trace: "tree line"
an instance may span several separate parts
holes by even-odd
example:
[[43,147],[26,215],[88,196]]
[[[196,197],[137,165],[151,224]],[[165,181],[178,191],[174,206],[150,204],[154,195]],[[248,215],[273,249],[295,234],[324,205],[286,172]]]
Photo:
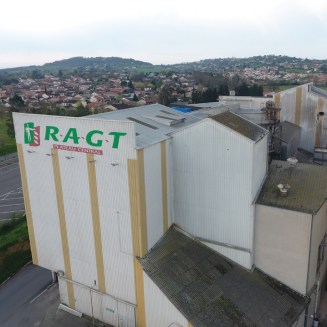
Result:
[[[60,116],[81,117],[91,115],[92,113],[87,105],[85,107],[79,99],[76,104],[76,107],[69,110],[65,108],[61,107],[57,107],[53,109],[48,108],[50,107],[32,108],[26,112],[32,114],[53,115]],[[7,134],[10,138],[14,138],[15,134],[13,120],[13,115],[12,117],[13,112],[19,112],[19,108],[22,105],[18,105],[16,101],[17,106],[12,105],[9,111],[9,118],[7,122],[6,121],[7,131],[6,129]]]
[[219,97],[219,95],[229,95],[229,88],[227,84],[224,84],[214,88],[209,88],[205,91],[201,92],[202,91],[192,91],[191,99],[191,103],[195,104],[198,103],[217,102]]
[[238,96],[258,96],[262,97],[263,95],[263,87],[262,85],[258,86],[257,84],[251,85],[253,86],[249,86],[244,82],[240,85],[235,87],[235,95]]

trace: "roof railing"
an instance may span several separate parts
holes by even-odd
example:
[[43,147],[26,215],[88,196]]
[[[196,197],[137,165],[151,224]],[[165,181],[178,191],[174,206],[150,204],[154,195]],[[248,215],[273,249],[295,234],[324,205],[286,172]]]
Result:
[[327,98],[327,91],[324,90],[316,87],[312,85],[310,85],[309,90],[309,92],[312,92],[322,96],[326,98]]

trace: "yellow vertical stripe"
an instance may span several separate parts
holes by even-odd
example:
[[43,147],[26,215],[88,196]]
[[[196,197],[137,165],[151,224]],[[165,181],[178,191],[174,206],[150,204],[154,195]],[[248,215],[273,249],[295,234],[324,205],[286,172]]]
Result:
[[29,194],[27,179],[24,157],[22,144],[17,144],[17,151],[19,160],[19,164],[21,176],[23,193],[25,206],[26,215],[28,227],[29,236],[32,255],[33,263],[38,266],[38,258],[35,237],[34,228],[32,214],[30,201]]
[[193,327],[189,322],[188,323],[188,327]]
[[302,87],[298,87],[296,90],[296,99],[295,116],[295,123],[296,125],[300,126],[301,114],[302,96]]
[[145,184],[144,161],[144,153],[143,149],[137,151],[138,172],[139,186],[139,193],[138,191],[139,199],[139,205],[140,211],[139,220],[139,232],[140,238],[139,236],[140,246],[140,253],[138,254],[142,259],[148,251],[147,228],[147,218],[146,205]]
[[[281,108],[281,97],[280,93],[279,93],[275,95],[275,107],[277,108]],[[277,112],[277,119],[280,119],[280,112]]]
[[[145,304],[144,291],[143,270],[141,265],[136,259],[137,256],[143,257],[147,250],[147,236],[146,217],[145,198],[144,167],[144,159],[143,150],[139,153],[139,149],[137,157],[138,160],[127,159],[129,187],[130,207],[131,216],[132,238],[134,262],[134,270],[135,290],[137,307],[136,308],[136,318],[138,327],[146,327]],[[142,220],[142,214],[145,215]]]
[[[70,259],[68,239],[67,231],[65,214],[62,187],[60,169],[58,153],[57,148],[52,150],[53,155],[52,158],[54,177],[58,210],[60,229],[62,242],[63,256],[64,257],[65,273],[67,278],[72,280],[72,275]],[[67,282],[67,286],[69,302],[69,306],[74,309],[75,309],[74,293],[73,284]]]
[[316,125],[316,130],[315,143],[315,147],[320,147],[322,146],[320,136],[322,135],[322,131],[323,125],[324,116],[320,116],[319,113],[324,111],[324,99],[319,97],[318,100],[318,109],[317,107],[318,122]]
[[94,239],[96,260],[97,267],[98,283],[99,291],[106,293],[105,279],[104,270],[103,255],[102,244],[101,231],[99,210],[97,189],[96,172],[95,167],[96,163],[94,161],[94,155],[87,153],[87,165],[88,169],[89,185],[91,202],[91,206],[93,226]]
[[168,229],[168,211],[167,190],[167,172],[166,151],[166,141],[162,141],[161,144],[161,167],[162,187],[162,195],[163,215],[163,233],[166,233]]
[[127,159],[128,171],[129,189],[130,207],[131,219],[132,237],[133,253],[134,257],[139,256],[140,252],[139,227],[139,216],[140,212],[139,199],[138,193],[139,193],[138,170],[137,160]]

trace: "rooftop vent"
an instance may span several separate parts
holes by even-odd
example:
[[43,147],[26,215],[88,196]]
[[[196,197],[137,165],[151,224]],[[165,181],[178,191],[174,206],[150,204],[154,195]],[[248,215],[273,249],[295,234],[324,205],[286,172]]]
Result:
[[187,118],[181,117],[176,116],[176,118],[159,115],[154,115],[156,116],[143,116],[143,117],[154,121],[158,123],[160,123],[167,126],[171,126],[179,123],[184,122],[184,120]]
[[280,183],[282,184],[278,184],[277,187],[279,188],[280,192],[280,196],[283,197],[287,197],[288,191],[288,190],[290,187],[291,186],[285,183]]
[[297,163],[298,161],[295,157],[291,157],[286,160],[291,164],[292,168],[293,166],[294,168]]

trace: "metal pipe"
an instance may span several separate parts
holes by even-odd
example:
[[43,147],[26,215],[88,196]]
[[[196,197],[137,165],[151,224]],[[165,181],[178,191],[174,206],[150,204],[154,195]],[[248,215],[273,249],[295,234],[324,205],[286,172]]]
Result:
[[319,291],[320,281],[320,277],[318,280],[317,287],[316,296],[315,303],[314,318],[317,318],[317,311],[318,299]]

